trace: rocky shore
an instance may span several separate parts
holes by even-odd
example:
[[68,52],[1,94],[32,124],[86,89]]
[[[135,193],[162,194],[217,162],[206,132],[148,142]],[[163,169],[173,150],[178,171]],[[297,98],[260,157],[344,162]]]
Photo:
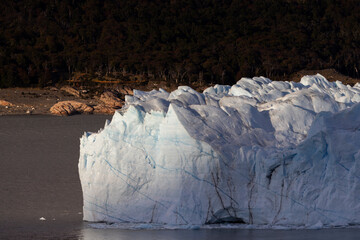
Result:
[[49,114],[67,116],[77,114],[113,114],[115,110],[121,108],[124,101],[125,95],[132,95],[132,89],[129,87],[118,87],[99,91],[92,89],[79,88],[68,86],[64,86],[60,88],[50,87],[41,89],[39,88],[14,88],[0,89],[0,115],[12,115],[35,114]]
[[[14,88],[0,89],[0,115],[49,114],[63,116],[67,116],[77,114],[107,114],[112,115],[116,109],[120,109],[124,102],[126,95],[133,95],[133,89],[137,89],[145,91],[162,88],[170,92],[178,87],[165,82],[150,82],[146,85],[138,85],[135,83],[129,83],[129,85],[123,85],[104,87],[105,86],[87,87],[82,86],[78,87],[68,85],[56,87],[36,88]],[[332,69],[324,69],[322,70],[302,70],[282,79],[272,79],[274,80],[293,81],[297,82],[305,75],[314,75],[318,73],[322,75],[328,80],[332,82],[338,80],[345,84],[355,85],[360,79],[356,79],[343,75]],[[198,85],[195,83],[189,85],[194,89],[199,92],[215,84],[203,85]]]

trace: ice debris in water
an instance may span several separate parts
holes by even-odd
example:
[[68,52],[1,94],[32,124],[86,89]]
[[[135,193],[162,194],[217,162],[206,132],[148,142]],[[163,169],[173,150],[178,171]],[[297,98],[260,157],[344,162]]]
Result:
[[353,87],[338,82],[329,82],[320,74],[312,76],[304,76],[300,83],[272,81],[263,77],[243,78],[232,86],[215,85],[199,93],[189,87],[183,86],[170,93],[164,90],[145,92],[135,90],[133,96],[127,96],[125,105],[122,110],[115,113],[111,122],[106,123],[105,128],[97,133],[87,133],[81,138],[79,170],[83,193],[84,204],[83,208],[84,220],[91,221],[179,225],[195,225],[224,223],[239,223],[256,225],[305,227],[314,228],[334,226],[360,225],[360,88],[358,84]]

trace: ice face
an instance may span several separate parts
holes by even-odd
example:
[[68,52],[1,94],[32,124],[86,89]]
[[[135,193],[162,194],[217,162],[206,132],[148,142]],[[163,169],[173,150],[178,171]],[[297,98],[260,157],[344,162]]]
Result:
[[216,85],[199,93],[185,85],[170,94],[161,89],[148,92],[134,91],[134,96],[126,97],[126,104],[99,133],[85,133],[81,139],[79,169],[84,201],[84,220],[92,221],[169,224],[206,224],[227,222],[264,225],[312,226],[316,225],[329,226],[360,224],[360,130],[360,90],[358,86],[350,87],[338,82],[330,83],[321,75],[303,77],[300,83],[288,82],[274,82],[266,78],[241,79],[233,86]]

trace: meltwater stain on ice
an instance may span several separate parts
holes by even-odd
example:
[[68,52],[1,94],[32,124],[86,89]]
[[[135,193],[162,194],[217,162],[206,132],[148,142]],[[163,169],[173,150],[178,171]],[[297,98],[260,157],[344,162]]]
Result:
[[266,225],[275,228],[286,226],[313,228],[356,225],[360,223],[360,85],[346,86],[339,82],[329,82],[321,75],[303,77],[300,83],[290,82],[274,82],[264,77],[244,78],[232,86],[215,85],[199,93],[188,87],[181,87],[170,93],[163,90],[146,92],[134,90],[134,96],[127,96],[124,108],[115,113],[111,122],[97,133],[85,133],[81,140],[79,166],[84,202],[83,210],[84,220],[98,222],[156,224],[171,226],[200,226],[204,224],[239,223],[254,226]]

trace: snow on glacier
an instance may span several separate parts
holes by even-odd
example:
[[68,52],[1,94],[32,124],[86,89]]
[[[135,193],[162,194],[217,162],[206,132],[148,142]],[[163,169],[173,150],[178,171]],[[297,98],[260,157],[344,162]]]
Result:
[[344,85],[340,82],[328,82],[322,75],[304,76],[300,82],[276,82],[263,77],[243,78],[232,86],[216,85],[199,93],[189,87],[183,86],[170,93],[162,89],[146,92],[135,90],[133,96],[126,96],[126,105],[97,133],[85,133],[81,139],[79,169],[84,201],[84,220],[97,222],[142,223],[177,225],[199,225],[225,222],[275,226],[342,226],[360,225],[360,88],[358,84],[353,87]]

